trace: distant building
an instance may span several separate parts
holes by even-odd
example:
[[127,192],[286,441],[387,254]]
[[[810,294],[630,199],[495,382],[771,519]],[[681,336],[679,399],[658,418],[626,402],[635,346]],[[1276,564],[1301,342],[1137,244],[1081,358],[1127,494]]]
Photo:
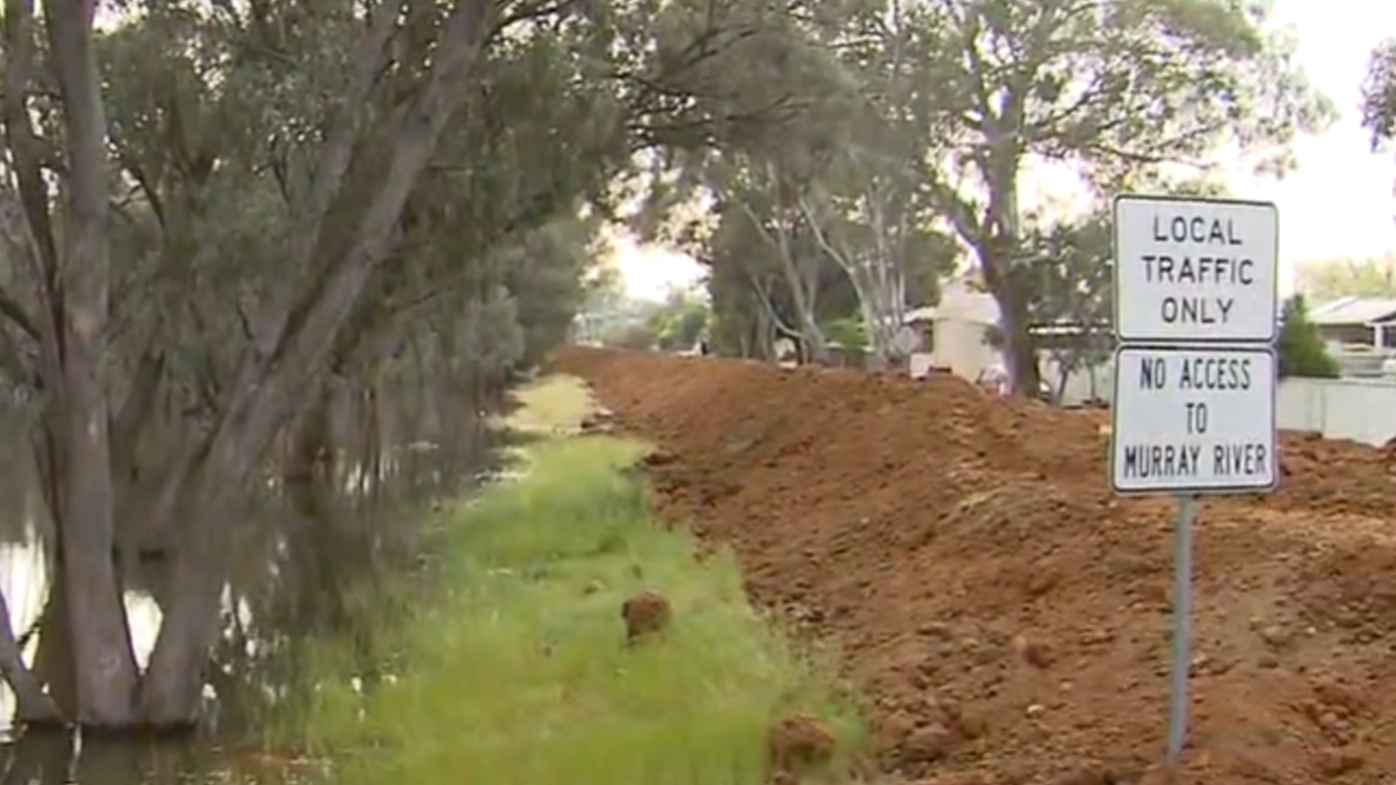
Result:
[[[1000,327],[1000,309],[995,298],[963,278],[943,286],[939,305],[915,308],[906,314],[904,322],[918,328],[922,334],[922,349],[912,358],[913,375],[920,375],[932,368],[947,370],[968,380],[978,382],[1003,373],[1004,357],[992,338]],[[1039,367],[1045,380],[1054,389],[1062,380],[1053,357],[1054,350],[1068,349],[1083,342],[1100,340],[1100,332],[1109,325],[1098,325],[1092,328],[1077,324],[1039,324],[1029,328],[1039,351]],[[1063,400],[1072,403],[1101,398],[1108,390],[1109,364],[1089,368],[1081,367],[1070,374],[1061,391]]]
[[999,322],[999,307],[992,295],[975,289],[965,281],[957,280],[943,286],[939,305],[915,308],[905,314],[903,322],[920,330],[922,335],[922,352],[930,355],[930,363],[933,367],[945,369],[970,380],[976,380],[987,371],[1002,365],[1002,354],[992,344],[990,339]]
[[1396,299],[1352,296],[1338,299],[1310,309],[1309,316],[1327,345],[1330,354],[1339,363],[1343,377],[1369,378],[1394,375],[1396,369]]
[[1310,309],[1309,316],[1327,342],[1344,345],[1368,346],[1379,349],[1396,349],[1396,299],[1351,296],[1332,301]]

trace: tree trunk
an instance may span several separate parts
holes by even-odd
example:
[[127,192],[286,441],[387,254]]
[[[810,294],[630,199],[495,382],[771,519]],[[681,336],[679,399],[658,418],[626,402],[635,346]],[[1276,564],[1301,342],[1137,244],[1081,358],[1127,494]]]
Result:
[[785,269],[787,282],[791,290],[792,300],[797,313],[798,327],[805,358],[814,363],[828,366],[830,357],[827,341],[817,321],[814,303],[794,260],[781,263]]
[[763,361],[774,362],[781,360],[775,349],[776,341],[785,336],[799,337],[799,332],[785,324],[776,310],[770,287],[754,276],[750,279],[752,303],[756,306],[756,333],[757,357]]
[[999,147],[992,151],[983,173],[989,186],[989,203],[983,223],[984,232],[973,243],[980,260],[984,281],[999,306],[1005,368],[1009,377],[1011,395],[1029,397],[1039,395],[1041,380],[1035,346],[1030,333],[1030,307],[1031,284],[1025,277],[1025,270],[1014,262],[1020,240],[1020,221],[1017,192],[1019,163],[1017,150],[1007,145],[1011,137],[1003,134]]
[[35,675],[47,686],[47,692],[65,718],[77,715],[76,667],[71,636],[67,621],[70,616],[66,591],[61,581],[54,581],[50,587],[49,594],[38,624],[38,649],[36,653],[34,667]]
[[[58,518],[63,530],[59,576],[68,597],[68,621],[77,671],[77,722],[87,726],[117,729],[133,724],[138,673],[113,557],[114,545],[110,483],[104,447],[105,416],[89,419],[76,412],[69,412],[65,429],[67,448],[63,457],[61,486],[63,508]],[[89,394],[82,409],[100,409],[100,391]],[[79,382],[70,376],[69,387],[95,384],[95,378]]]
[[108,400],[98,370],[106,360],[109,265],[106,230],[109,191],[106,143],[106,121],[93,46],[92,20],[96,5],[84,0],[51,0],[45,17],[62,99],[69,167],[63,259],[59,270],[63,286],[61,373],[51,375],[59,381],[49,424],[59,445],[57,526],[62,527],[60,578],[67,590],[77,672],[77,722],[93,727],[122,728],[133,725],[138,674],[113,556],[115,499],[110,468]]
[[140,695],[140,714],[146,726],[158,730],[191,730],[200,721],[203,685],[210,651],[222,626],[222,597],[223,579],[227,572],[229,541],[224,537],[211,536],[208,530],[232,525],[232,520],[204,520],[185,524],[205,535],[185,537],[170,571],[170,605],[163,608],[164,616]]
[[905,286],[900,266],[891,254],[886,237],[888,230],[882,219],[881,194],[868,194],[865,205],[873,218],[873,236],[876,244],[870,256],[852,252],[842,243],[826,234],[820,227],[819,212],[801,200],[801,210],[818,246],[839,265],[853,286],[858,303],[860,316],[868,342],[873,368],[883,370],[896,360],[892,346],[893,338],[902,325],[901,321],[905,310]]
[[1054,405],[1061,406],[1065,404],[1065,393],[1071,376],[1073,372],[1072,366],[1060,359],[1057,362],[1058,378],[1052,394],[1052,402]]
[[1004,341],[1003,352],[1005,367],[1009,377],[1011,394],[1026,397],[1036,396],[1040,391],[1041,379],[1034,343],[1029,331],[1028,304],[1020,286],[1016,286],[1009,276],[1010,280],[1001,280],[999,286],[991,285],[991,290],[1000,309],[1000,326]]

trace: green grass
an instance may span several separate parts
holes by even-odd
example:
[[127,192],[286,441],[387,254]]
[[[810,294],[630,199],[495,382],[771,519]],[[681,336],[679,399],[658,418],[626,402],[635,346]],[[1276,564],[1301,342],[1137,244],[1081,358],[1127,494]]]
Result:
[[582,382],[574,377],[562,376],[550,376],[515,390],[514,397],[519,405],[502,425],[518,431],[535,434],[568,435],[574,433],[584,420],[596,407],[588,391]]
[[[722,552],[698,562],[694,540],[653,520],[641,483],[625,470],[643,453],[643,445],[608,437],[555,436],[528,447],[523,477],[490,489],[443,520],[444,557],[436,600],[402,620],[401,648],[408,660],[399,678],[361,699],[347,689],[324,689],[301,722],[311,749],[332,759],[332,781],[343,785],[405,783],[427,785],[759,785],[766,776],[766,729],[781,716],[803,712],[826,720],[850,754],[864,735],[855,713],[830,685],[826,671],[795,651],[782,635],[747,604],[735,560]],[[515,424],[555,433],[574,427],[589,409],[584,391],[575,381],[553,378],[524,391]],[[674,608],[674,625],[661,640],[627,648],[619,608],[625,599],[646,588],[667,596]]]

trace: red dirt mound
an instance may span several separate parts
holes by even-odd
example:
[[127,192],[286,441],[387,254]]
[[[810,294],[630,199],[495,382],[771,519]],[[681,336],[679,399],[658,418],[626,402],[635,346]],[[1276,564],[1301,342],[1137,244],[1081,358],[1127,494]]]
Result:
[[[730,544],[744,563],[752,595],[835,640],[851,672],[868,690],[886,767],[927,783],[1089,785],[1146,782],[1162,753],[1166,713],[1171,561],[1171,505],[1165,500],[1122,500],[1107,492],[1101,416],[991,400],[960,380],[944,376],[926,382],[847,371],[778,368],[750,363],[577,349],[559,360],[559,368],[586,378],[623,427],[660,445],[672,458],[650,467],[663,505],[708,538]],[[1396,455],[1358,445],[1287,435],[1282,489],[1269,498],[1231,497],[1201,504],[1197,555],[1193,730],[1188,768],[1175,783],[1258,784],[1387,783],[1396,772],[1396,522]]]

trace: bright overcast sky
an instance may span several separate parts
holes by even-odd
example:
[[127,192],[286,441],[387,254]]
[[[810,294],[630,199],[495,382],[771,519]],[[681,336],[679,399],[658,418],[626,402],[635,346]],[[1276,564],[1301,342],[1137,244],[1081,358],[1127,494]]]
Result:
[[[1370,0],[1277,0],[1278,19],[1298,30],[1301,59],[1312,81],[1334,101],[1341,115],[1336,125],[1321,137],[1304,139],[1296,146],[1301,168],[1280,183],[1245,177],[1231,180],[1237,197],[1275,201],[1280,208],[1282,287],[1288,290],[1294,265],[1301,260],[1339,256],[1374,256],[1396,249],[1396,155],[1369,153],[1368,137],[1360,127],[1359,90],[1370,50],[1383,38],[1396,34],[1396,5]],[[669,253],[640,251],[631,244],[622,248],[618,261],[632,294],[657,297],[670,287],[695,280],[699,272],[692,260]]]

